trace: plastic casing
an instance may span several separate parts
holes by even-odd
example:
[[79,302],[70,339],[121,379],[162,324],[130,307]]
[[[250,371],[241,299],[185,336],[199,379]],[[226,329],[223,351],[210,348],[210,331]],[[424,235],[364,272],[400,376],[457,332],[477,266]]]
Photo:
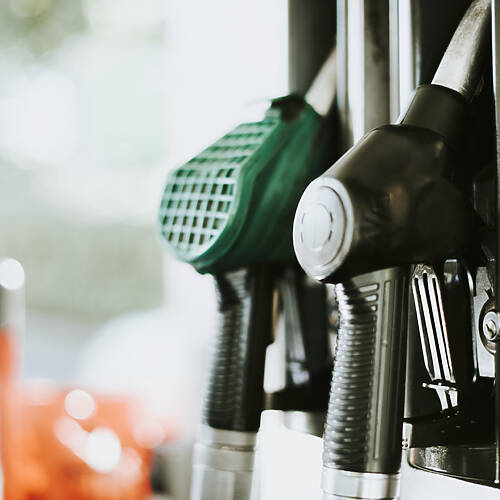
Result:
[[459,166],[460,132],[466,117],[466,104],[459,94],[443,87],[427,85],[418,89],[408,110],[399,124],[378,127],[367,134],[329,169],[307,187],[299,203],[294,223],[294,242],[297,258],[303,269],[313,278],[324,282],[337,283],[356,275],[391,266],[430,261],[459,255],[470,242],[476,229],[476,217],[468,199],[453,182],[452,172]]
[[333,137],[324,126],[325,121],[300,96],[292,95],[274,101],[261,122],[247,123],[240,125],[182,166],[169,174],[159,212],[159,229],[166,248],[178,258],[193,265],[200,273],[225,271],[254,263],[295,261],[292,240],[292,221],[299,198],[308,183],[328,168],[328,151],[332,150]]

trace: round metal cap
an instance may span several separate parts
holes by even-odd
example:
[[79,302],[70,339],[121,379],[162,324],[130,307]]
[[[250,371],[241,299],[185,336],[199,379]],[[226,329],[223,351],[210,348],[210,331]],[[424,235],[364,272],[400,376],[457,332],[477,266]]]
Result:
[[324,279],[334,272],[345,258],[352,238],[352,224],[347,220],[346,213],[351,212],[350,207],[345,206],[351,204],[344,187],[336,179],[328,177],[319,177],[310,184],[304,192],[298,205],[294,222],[293,236],[295,253],[300,264],[306,272],[312,277],[319,280]]

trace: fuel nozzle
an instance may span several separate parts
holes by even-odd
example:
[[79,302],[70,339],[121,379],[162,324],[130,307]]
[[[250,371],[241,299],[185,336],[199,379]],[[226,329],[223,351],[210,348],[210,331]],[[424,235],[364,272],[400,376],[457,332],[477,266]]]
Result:
[[293,238],[295,251],[299,262],[308,275],[320,281],[334,283],[339,306],[340,322],[324,438],[322,487],[325,499],[393,499],[398,497],[403,415],[409,264],[459,255],[466,247],[475,231],[475,214],[465,195],[454,182],[467,123],[468,107],[482,75],[483,60],[488,52],[490,9],[490,0],[475,0],[471,4],[456,31],[442,60],[432,84],[418,87],[409,107],[396,124],[378,127],[367,134],[329,169],[307,187],[298,205],[294,222]]
[[[313,181],[306,189],[298,205],[294,225],[294,245],[298,261],[306,272],[317,280],[334,283],[359,274],[390,266],[399,265],[458,254],[464,248],[473,233],[475,217],[468,200],[452,182],[451,176],[457,157],[460,136],[459,132],[466,115],[466,101],[457,93],[444,87],[429,85],[418,89],[407,113],[399,125],[385,125],[370,132],[320,177]],[[449,112],[450,119],[433,125],[431,111],[437,114]]]
[[329,169],[307,187],[299,203],[295,216],[293,240],[298,261],[308,274],[318,280],[335,283],[354,275],[389,266],[420,262],[459,254],[470,239],[475,227],[475,217],[469,202],[453,183],[468,117],[468,105],[480,82],[490,34],[490,0],[476,0],[471,5],[457,29],[442,59],[432,83],[418,87],[408,108],[396,124],[378,127],[367,134]]
[[167,179],[160,207],[158,225],[164,247],[180,260],[191,264],[201,273],[215,273],[239,268],[256,262],[279,263],[295,261],[291,240],[292,222],[296,206],[304,187],[324,169],[333,154],[332,131],[325,127],[335,94],[335,51],[332,50],[305,97],[294,94],[273,100],[263,120],[239,125],[185,164],[171,172]]

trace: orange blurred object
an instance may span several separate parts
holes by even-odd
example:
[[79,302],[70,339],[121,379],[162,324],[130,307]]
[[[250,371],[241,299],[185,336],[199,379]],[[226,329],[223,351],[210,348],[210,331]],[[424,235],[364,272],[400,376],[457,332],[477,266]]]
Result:
[[139,401],[125,397],[91,393],[80,388],[61,388],[47,381],[25,381],[21,383],[18,373],[19,361],[19,337],[5,328],[0,333],[0,397],[1,413],[0,424],[2,465],[4,476],[4,500],[146,500],[152,496],[149,479],[152,459],[152,448],[172,437],[165,427],[146,414]]

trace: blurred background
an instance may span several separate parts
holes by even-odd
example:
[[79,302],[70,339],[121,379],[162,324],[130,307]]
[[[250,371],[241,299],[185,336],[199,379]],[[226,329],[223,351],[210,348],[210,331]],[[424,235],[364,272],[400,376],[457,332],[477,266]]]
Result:
[[[148,428],[146,444],[134,438],[140,454],[160,443],[172,443],[165,453],[189,470],[189,445],[196,432],[207,345],[213,330],[214,296],[210,279],[165,256],[154,227],[160,196],[168,170],[188,159],[238,123],[258,117],[269,99],[288,92],[287,0],[188,0],[4,0],[0,5],[0,254],[17,259],[24,267],[26,279],[26,329],[19,363],[30,384],[25,390],[28,405],[40,405],[40,395],[51,395],[72,419],[59,422],[56,433],[62,443],[71,432],[93,434],[85,425],[96,404],[109,409],[109,419],[124,407],[141,407],[140,422],[157,421]],[[275,414],[268,425],[275,444],[264,447],[263,498],[278,498],[271,485],[280,483],[280,497],[289,489],[287,498],[304,498],[319,485],[320,442],[282,429]],[[111,470],[125,449],[123,440],[113,456],[117,437],[100,433],[95,440],[99,456],[112,455],[102,466],[86,459],[94,471]],[[292,453],[305,458],[280,472],[277,464]],[[50,498],[48,486],[40,486],[37,493],[18,498]],[[97,498],[82,486],[81,498]],[[171,493],[173,498],[184,498],[185,492]],[[77,492],[60,497],[77,499]],[[117,494],[98,498],[126,498]]]

